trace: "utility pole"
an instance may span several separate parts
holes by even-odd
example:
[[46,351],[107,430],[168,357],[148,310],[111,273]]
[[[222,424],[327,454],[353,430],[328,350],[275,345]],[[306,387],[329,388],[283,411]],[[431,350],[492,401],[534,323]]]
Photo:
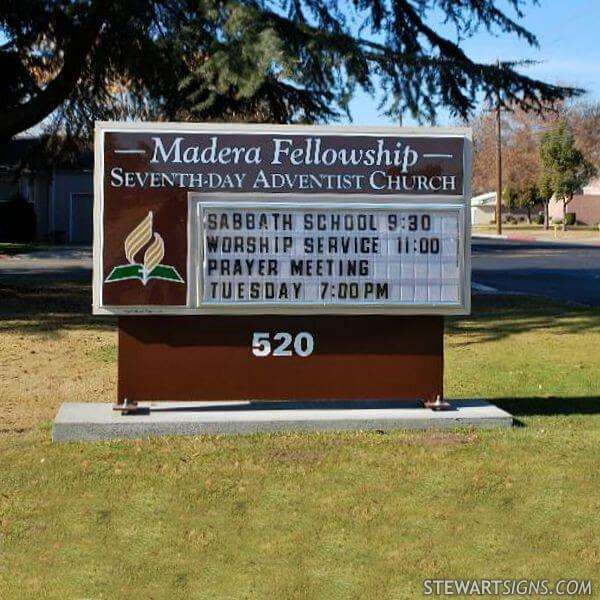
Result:
[[496,100],[496,114],[497,136],[497,173],[496,196],[495,216],[496,224],[496,233],[501,236],[502,232],[502,206],[501,202],[502,196],[502,150],[501,127],[501,112],[500,89],[500,76],[500,63],[498,59],[497,63],[498,73],[498,84]]

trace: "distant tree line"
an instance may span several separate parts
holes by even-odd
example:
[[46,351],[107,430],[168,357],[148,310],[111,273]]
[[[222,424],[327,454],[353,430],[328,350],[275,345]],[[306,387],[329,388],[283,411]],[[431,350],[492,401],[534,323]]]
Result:
[[[600,171],[600,103],[579,102],[568,105],[560,103],[552,110],[538,113],[517,108],[502,111],[503,204],[510,209],[518,208],[526,209],[530,220],[532,207],[542,205],[544,209],[544,224],[548,226],[548,203],[553,198],[563,202],[563,228],[566,223],[567,208],[574,195]],[[496,182],[496,156],[497,152],[496,117],[491,111],[484,110],[472,121],[474,136],[473,190],[475,195],[495,190]]]

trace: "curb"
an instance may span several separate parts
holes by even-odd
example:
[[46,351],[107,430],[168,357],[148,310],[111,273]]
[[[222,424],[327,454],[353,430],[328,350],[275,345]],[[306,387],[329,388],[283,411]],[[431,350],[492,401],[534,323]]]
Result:
[[523,235],[524,236],[505,234],[500,235],[494,234],[482,234],[472,233],[471,238],[474,240],[480,239],[499,240],[503,240],[511,242],[524,242],[545,244],[559,246],[593,247],[600,247],[600,241],[588,241],[568,240],[549,239]]
[[505,235],[478,233],[473,233],[472,231],[471,237],[473,238],[486,239],[507,239],[507,236]]
[[537,240],[539,239],[534,236],[522,235],[507,235],[506,238],[507,240],[524,241],[539,241]]

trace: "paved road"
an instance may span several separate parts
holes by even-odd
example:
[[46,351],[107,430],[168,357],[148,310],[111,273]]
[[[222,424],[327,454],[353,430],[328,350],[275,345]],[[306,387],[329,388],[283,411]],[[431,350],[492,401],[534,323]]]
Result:
[[82,247],[63,247],[55,250],[35,252],[15,257],[0,259],[0,282],[5,281],[17,282],[22,281],[32,284],[38,282],[57,280],[80,281],[91,281],[92,259],[91,249]]
[[563,243],[556,244],[474,239],[472,245],[472,279],[475,283],[502,291],[535,294],[600,307],[600,246],[576,246]]
[[[475,291],[485,286],[505,292],[515,292],[536,294],[600,307],[600,246],[575,246],[562,243],[555,244],[474,239],[472,247],[472,262],[474,287]],[[40,253],[17,259],[0,259],[0,282],[26,280],[30,282],[57,280],[91,281],[91,252],[87,249],[69,249],[58,252]]]

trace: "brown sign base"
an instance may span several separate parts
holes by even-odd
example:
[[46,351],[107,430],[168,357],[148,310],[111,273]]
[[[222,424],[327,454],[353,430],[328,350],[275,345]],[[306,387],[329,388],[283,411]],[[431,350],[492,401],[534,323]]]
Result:
[[[439,316],[266,316],[128,316],[119,318],[118,404],[152,401],[270,400],[399,399],[431,401],[443,396],[443,317]],[[295,354],[291,345],[285,350],[292,356],[254,356],[253,337],[256,332],[270,335],[271,340],[279,332],[289,333],[292,338],[301,332],[308,332],[314,341],[314,349],[308,357]]]

